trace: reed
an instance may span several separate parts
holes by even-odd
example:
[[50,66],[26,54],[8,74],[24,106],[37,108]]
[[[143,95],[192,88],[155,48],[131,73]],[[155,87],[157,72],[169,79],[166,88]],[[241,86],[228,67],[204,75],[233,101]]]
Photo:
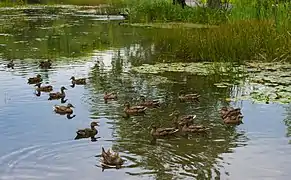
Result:
[[198,30],[177,30],[173,33],[164,34],[160,33],[155,38],[155,47],[158,47],[159,51],[165,54],[173,52],[178,59],[183,59],[186,61],[216,61],[243,62],[247,60],[279,61],[291,61],[291,31],[286,29],[279,31],[276,29],[275,22],[271,20],[238,20],[233,22],[221,25],[217,28]]

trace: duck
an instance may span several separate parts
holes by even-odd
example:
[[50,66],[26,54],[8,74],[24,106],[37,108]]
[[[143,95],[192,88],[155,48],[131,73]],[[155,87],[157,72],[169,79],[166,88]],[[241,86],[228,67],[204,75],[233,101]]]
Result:
[[118,12],[120,13],[118,14],[124,17],[124,19],[128,19],[129,15],[129,10],[127,9],[125,9],[125,13]]
[[115,152],[114,152],[110,149],[109,148],[106,152],[102,146],[102,150],[101,157],[102,157],[101,162],[102,166],[109,167],[119,167],[126,161],[124,160],[120,157],[119,153]]
[[145,113],[145,112],[147,109],[147,107],[143,106],[130,106],[130,103],[129,102],[125,102],[124,107],[125,105],[124,112],[127,114],[136,114]]
[[197,133],[206,132],[211,128],[204,127],[206,126],[198,125],[190,125],[190,123],[187,123],[183,126],[182,131],[182,132],[186,132]]
[[179,131],[179,129],[175,128],[157,128],[157,126],[153,124],[151,126],[152,128],[150,132],[151,135],[155,137],[160,136],[166,136],[173,135]]
[[40,92],[38,91],[49,92],[53,90],[53,87],[50,85],[45,86],[41,86],[42,83],[38,83],[34,86],[38,87],[36,89],[36,91]]
[[191,94],[186,94],[182,89],[179,93],[179,96],[178,97],[181,102],[188,101],[197,101],[198,103],[199,99],[200,95],[199,95],[195,93]]
[[173,112],[168,116],[173,117],[174,117],[173,121],[175,125],[176,128],[177,126],[177,125],[181,127],[182,127],[187,123],[193,124],[193,122],[196,117],[196,115],[184,115],[179,118],[180,114],[180,111],[176,110]]
[[229,116],[234,116],[243,115],[241,114],[241,110],[240,108],[236,108],[230,107],[231,108],[223,107],[222,107],[220,111],[221,116],[223,119]]
[[75,79],[75,77],[73,76],[69,79],[72,80],[72,84],[81,85],[87,84],[86,83],[86,78],[83,78]]
[[151,108],[151,107],[156,108],[156,107],[160,107],[160,102],[157,100],[145,100],[145,96],[140,96],[141,101],[142,101],[139,105],[139,106],[143,106]]
[[233,124],[238,125],[242,123],[242,119],[243,117],[241,111],[241,109],[240,108],[236,108],[230,107],[231,108],[223,107],[222,107],[220,111],[221,117],[224,123],[227,124]]
[[106,92],[105,91],[104,97],[103,97],[105,101],[110,100],[117,100],[117,93],[113,92],[110,93]]
[[13,60],[9,60],[11,61],[7,64],[7,68],[11,68],[14,69],[14,65],[15,65]]
[[68,89],[63,86],[61,88],[61,92],[57,92],[49,93],[49,100],[56,99],[66,98],[65,97],[66,95],[64,91]]
[[80,129],[76,131],[77,135],[78,136],[74,139],[86,138],[93,137],[98,133],[98,130],[94,127],[99,126],[97,122],[94,121],[90,123],[90,128]]
[[51,68],[51,66],[52,64],[50,59],[46,61],[40,61],[39,67],[44,68]]
[[225,124],[238,125],[243,124],[242,118],[244,117],[241,115],[237,115],[239,116],[229,116],[223,119],[223,121]]
[[54,110],[56,113],[63,114],[71,114],[73,113],[73,109],[70,109],[75,107],[70,103],[69,102],[66,106],[56,105],[54,106]]
[[28,82],[29,84],[33,84],[38,83],[42,81],[41,75],[39,74],[38,73],[36,77],[34,77],[28,78]]

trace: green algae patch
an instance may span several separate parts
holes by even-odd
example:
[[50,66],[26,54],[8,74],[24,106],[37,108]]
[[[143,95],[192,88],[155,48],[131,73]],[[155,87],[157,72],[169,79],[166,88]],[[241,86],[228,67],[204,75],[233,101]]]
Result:
[[153,74],[161,74],[165,72],[175,72],[188,73],[194,75],[201,75],[205,76],[209,75],[218,74],[224,77],[213,84],[216,88],[228,89],[227,88],[239,87],[242,95],[236,95],[236,97],[231,97],[224,100],[229,101],[233,101],[250,100],[256,103],[262,103],[267,104],[272,103],[289,104],[291,101],[291,63],[246,63],[242,65],[238,65],[223,62],[219,63],[200,62],[198,63],[169,63],[147,64],[132,68],[132,70],[140,73]]
[[135,27],[153,28],[165,28],[167,29],[182,28],[198,29],[205,28],[213,28],[218,27],[218,26],[202,24],[188,23],[178,23],[173,22],[169,23],[130,23],[132,24],[126,23],[121,24],[124,25]]

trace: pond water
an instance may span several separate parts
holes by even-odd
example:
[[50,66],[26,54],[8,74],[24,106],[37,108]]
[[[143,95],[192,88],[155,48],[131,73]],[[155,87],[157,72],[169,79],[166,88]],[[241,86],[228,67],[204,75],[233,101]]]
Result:
[[[219,88],[213,85],[221,77],[217,75],[205,76],[196,76],[183,73],[162,73],[158,75],[141,74],[132,72],[130,67],[148,63],[172,61],[173,55],[168,52],[162,52],[156,45],[156,38],[176,30],[165,30],[136,28],[119,26],[117,21],[109,21],[103,16],[82,14],[73,8],[40,7],[21,9],[1,9],[0,22],[0,83],[0,108],[0,180],[45,179],[63,180],[68,179],[132,179],[244,179],[290,179],[291,155],[289,137],[291,133],[290,122],[290,105],[268,104],[257,104],[250,101],[226,102],[225,98],[241,92],[239,87]],[[176,108],[183,114],[197,114],[196,122],[211,127],[209,135],[194,135],[164,139],[159,139],[153,144],[148,128],[152,122],[168,127],[173,122],[168,115]],[[38,73],[42,75],[45,83],[53,85],[55,91],[59,91],[61,86],[67,87],[66,99],[76,107],[74,111],[75,117],[71,119],[53,112],[53,105],[62,103],[58,100],[49,101],[47,92],[36,97],[34,86],[27,84],[27,78],[34,76]],[[138,104],[140,95],[144,95],[150,99],[159,99],[162,103],[161,108],[148,110],[145,116],[132,116],[127,119],[122,117],[125,100],[134,104]],[[123,168],[102,170],[99,165],[101,151],[101,147],[110,148],[119,152],[126,161]],[[224,105],[242,108],[245,123],[236,127],[223,125],[218,111]],[[89,139],[74,140],[77,129],[88,127],[91,121],[99,122],[97,141],[93,142]],[[177,99],[177,94],[182,89],[201,94],[201,101],[197,103],[180,103]],[[119,91],[119,100],[105,103],[103,97],[105,91]],[[78,85],[72,88],[69,80],[72,75],[76,77],[88,77],[87,85]],[[51,69],[45,70],[38,68],[39,59],[53,58],[53,65]],[[9,59],[15,59],[15,69],[6,69]],[[111,19],[118,19],[114,15]]]

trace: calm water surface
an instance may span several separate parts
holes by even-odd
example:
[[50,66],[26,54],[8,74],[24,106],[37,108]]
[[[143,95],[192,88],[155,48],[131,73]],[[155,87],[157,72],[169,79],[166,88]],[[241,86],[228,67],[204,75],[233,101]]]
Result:
[[[0,137],[0,180],[45,179],[63,180],[68,179],[129,179],[234,179],[238,180],[255,179],[290,179],[291,158],[290,143],[290,105],[255,104],[250,101],[240,101],[229,105],[243,108],[244,124],[237,127],[228,127],[222,124],[218,112],[221,107],[229,104],[222,100],[241,91],[237,88],[220,89],[213,86],[218,76],[192,76],[181,73],[167,73],[156,76],[137,74],[130,72],[131,66],[160,60],[161,56],[169,60],[170,55],[160,54],[155,37],[160,34],[159,30],[136,29],[118,26],[117,22],[107,21],[104,17],[81,14],[71,9],[47,8],[32,9],[1,9],[0,22],[0,64]],[[167,115],[177,108],[184,114],[197,114],[197,123],[211,127],[211,133],[207,135],[196,135],[159,140],[152,144],[148,127],[153,122],[167,126],[171,126],[171,118]],[[61,86],[68,87],[66,100],[76,107],[74,111],[75,117],[71,119],[54,113],[52,107],[62,103],[58,100],[49,101],[47,92],[36,97],[33,85],[27,85],[27,79],[38,73],[42,75],[45,82],[54,86],[54,91],[58,91]],[[145,116],[122,118],[124,101],[129,101],[133,104],[139,103],[139,95],[162,100],[162,108],[149,110]],[[103,172],[99,165],[99,157],[102,146],[118,151],[126,161],[122,169],[107,169]],[[97,142],[91,142],[90,139],[74,140],[78,128],[87,128],[92,120],[100,123]],[[181,89],[199,92],[202,96],[201,102],[197,104],[181,103],[177,102],[177,94]],[[70,80],[71,75],[88,78],[88,84],[83,86],[70,87]],[[105,104],[103,100],[104,91],[119,91],[119,100]],[[38,60],[48,58],[54,59],[52,70],[42,70],[38,68]],[[15,59],[15,69],[7,69],[5,65],[9,59]],[[97,60],[101,61],[100,67],[96,66]],[[163,33],[174,33],[164,29]]]

